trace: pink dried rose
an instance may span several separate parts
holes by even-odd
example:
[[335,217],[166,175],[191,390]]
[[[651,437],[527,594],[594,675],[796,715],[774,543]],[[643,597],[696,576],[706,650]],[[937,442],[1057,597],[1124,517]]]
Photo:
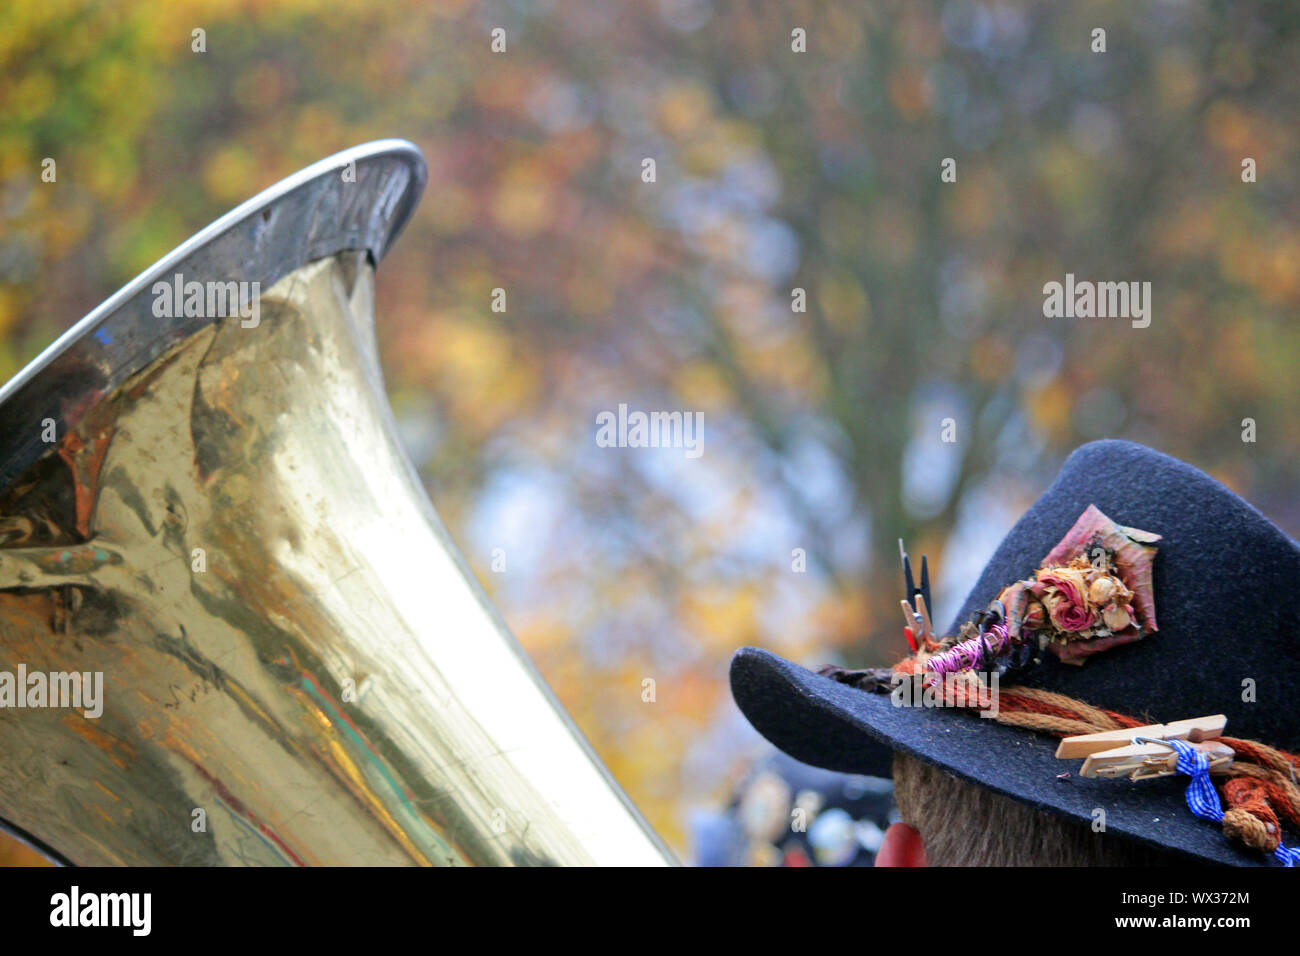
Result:
[[1096,615],[1088,602],[1086,585],[1083,573],[1073,568],[1060,567],[1038,570],[1037,577],[1039,586],[1034,589],[1036,593],[1041,589],[1040,598],[1049,615],[1052,624],[1059,630],[1078,633],[1091,627],[1096,623]]
[[1132,595],[1133,610],[1142,636],[1155,632],[1157,628],[1152,581],[1152,568],[1160,535],[1116,524],[1094,505],[1090,504],[1059,544],[1044,558],[1042,565],[1046,567],[1065,564],[1084,553],[1094,538],[1113,553],[1117,575]]
[[[1048,648],[1065,663],[1082,664],[1087,657],[1110,648],[1134,642],[1157,630],[1152,579],[1152,569],[1160,535],[1116,524],[1093,505],[1089,505],[1060,543],[1044,558],[1043,565],[1051,573],[1064,564],[1081,565],[1088,560],[1087,550],[1095,541],[1113,555],[1113,574],[1118,580],[1112,588],[1103,585],[1098,588],[1096,606],[1107,600],[1100,613],[1101,619],[1111,633],[1080,639],[1052,642]],[[1086,595],[1092,597],[1091,586]],[[1093,582],[1104,579],[1099,576]]]

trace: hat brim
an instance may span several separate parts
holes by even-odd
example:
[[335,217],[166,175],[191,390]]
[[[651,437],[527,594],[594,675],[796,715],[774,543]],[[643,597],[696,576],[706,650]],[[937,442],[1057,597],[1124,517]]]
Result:
[[[731,664],[731,689],[736,702],[749,721],[770,742],[802,762],[846,773],[891,776],[892,751],[899,751],[939,767],[956,776],[1029,805],[1092,826],[1096,808],[1104,809],[1106,832],[1187,856],[1190,862],[1245,866],[1269,865],[1272,859],[1237,847],[1213,824],[1192,815],[1185,801],[1187,777],[1173,776],[1138,782],[1080,777],[1075,764],[1055,759],[1056,739],[1001,724],[958,709],[896,706],[888,694],[867,692],[821,676],[766,651],[752,647],[739,650]],[[1057,778],[1065,770],[1073,771],[1067,779]]]

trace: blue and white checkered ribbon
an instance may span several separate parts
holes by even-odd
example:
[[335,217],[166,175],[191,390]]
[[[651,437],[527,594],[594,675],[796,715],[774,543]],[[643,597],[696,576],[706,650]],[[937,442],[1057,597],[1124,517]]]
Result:
[[[1207,756],[1186,741],[1175,739],[1161,741],[1172,747],[1178,754],[1176,770],[1192,778],[1186,792],[1186,799],[1189,807],[1196,816],[1219,823],[1223,820],[1224,813],[1216,791],[1210,780]],[[1287,848],[1280,843],[1273,853],[1274,857],[1287,866],[1300,865],[1300,848]]]

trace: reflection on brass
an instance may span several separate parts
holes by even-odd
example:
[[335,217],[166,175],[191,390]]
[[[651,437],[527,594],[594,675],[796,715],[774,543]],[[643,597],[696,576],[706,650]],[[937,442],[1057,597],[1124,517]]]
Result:
[[0,867],[48,867],[54,865],[46,857],[20,840],[6,833],[0,832]]
[[262,293],[257,327],[221,318],[178,342],[96,401],[42,458],[0,492],[0,670],[103,672],[103,715],[93,720],[75,708],[0,708],[0,815],[76,864],[656,864],[667,854],[583,743],[465,569],[398,442],[385,399],[372,330],[373,268],[365,251],[344,251],[297,268]]

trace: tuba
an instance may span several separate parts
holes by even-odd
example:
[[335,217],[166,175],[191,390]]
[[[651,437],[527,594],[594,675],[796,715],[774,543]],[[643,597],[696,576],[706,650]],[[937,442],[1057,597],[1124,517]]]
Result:
[[427,177],[422,155],[410,142],[381,141],[336,154],[268,189],[186,241],[79,322],[0,390],[0,817],[9,831],[58,862],[80,865],[657,865],[673,859],[592,752],[477,585],[431,505],[399,440],[384,392],[373,328],[374,270],[415,209]]

